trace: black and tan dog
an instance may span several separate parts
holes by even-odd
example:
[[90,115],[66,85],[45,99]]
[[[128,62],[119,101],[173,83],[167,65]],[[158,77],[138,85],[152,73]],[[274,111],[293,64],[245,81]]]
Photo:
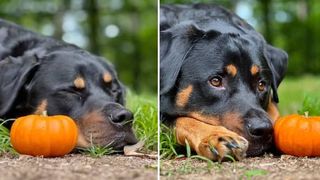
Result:
[[[115,71],[112,65],[107,63],[105,59],[91,54],[75,46],[46,37],[38,35],[12,23],[0,20],[0,118],[13,118],[34,113],[38,114],[45,110],[51,115],[60,114],[71,116],[76,122],[80,131],[78,146],[83,147],[88,147],[91,143],[99,145],[109,145],[116,149],[121,149],[124,145],[136,143],[136,139],[131,129],[132,113],[124,107],[124,88],[118,79]],[[10,127],[11,123],[6,125]]]
[[279,115],[277,108],[278,99],[277,89],[284,76],[287,66],[287,54],[283,51],[267,44],[263,37],[248,24],[236,15],[219,6],[213,5],[195,4],[197,5],[162,5],[160,13],[160,35],[160,108],[162,121],[168,122],[175,125],[177,139],[178,143],[185,145],[185,139],[190,144],[191,148],[201,155],[216,160],[221,160],[227,154],[240,159],[245,156],[255,156],[260,155],[269,149],[272,145],[273,124]]

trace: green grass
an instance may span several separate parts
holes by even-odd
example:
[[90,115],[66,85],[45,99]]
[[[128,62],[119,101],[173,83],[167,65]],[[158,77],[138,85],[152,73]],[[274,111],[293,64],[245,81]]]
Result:
[[289,77],[285,78],[283,82],[280,85],[278,90],[278,94],[280,99],[279,107],[281,114],[281,115],[285,115],[295,113],[297,113],[300,108],[301,110],[303,102],[306,96],[308,96],[316,99],[320,99],[320,76],[308,76],[306,75],[298,78],[296,77]]
[[174,130],[168,127],[163,124],[161,124],[160,127],[160,159],[170,159],[174,158],[178,156],[179,149],[183,148],[177,143],[175,135]]
[[5,121],[1,119],[0,120],[0,155],[5,153],[16,154],[16,152],[12,147],[11,143],[10,142],[10,133],[8,129],[3,126],[2,127],[2,123]]
[[[157,140],[158,142],[157,135],[158,131],[157,124],[157,97],[154,95],[137,95],[133,93],[129,92],[127,98],[127,107],[134,112],[134,116],[135,118],[133,124],[133,128],[138,138],[144,140],[145,145],[144,146],[144,151],[157,151]],[[7,153],[16,154],[10,142],[9,132],[7,128],[6,128],[0,124],[0,154]],[[113,149],[107,146],[103,147],[99,146],[92,146],[88,148],[80,148],[78,149],[81,153],[89,155],[93,157],[102,157],[100,156],[111,154],[115,152]],[[4,120],[0,119],[0,123]]]
[[239,179],[247,179],[245,180],[249,179],[249,180],[253,178],[254,177],[259,176],[263,176],[268,174],[268,171],[261,169],[253,169],[245,171],[241,178]]
[[96,158],[103,157],[101,156],[112,154],[116,152],[116,151],[112,150],[114,149],[108,146],[96,146],[92,145],[91,147],[87,148],[76,148],[78,149],[80,153],[89,155],[90,156]]
[[147,95],[141,95],[139,96],[129,92],[128,95],[128,101],[127,106],[133,113],[134,111],[134,117],[133,128],[135,133],[138,138],[144,140],[145,145],[144,146],[146,150],[148,150],[157,151],[158,143],[158,122],[157,115],[158,117],[157,100],[157,96]]

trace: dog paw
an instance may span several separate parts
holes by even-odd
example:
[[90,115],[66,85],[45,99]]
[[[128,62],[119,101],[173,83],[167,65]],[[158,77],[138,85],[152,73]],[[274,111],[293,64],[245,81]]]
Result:
[[221,161],[225,160],[226,157],[231,156],[237,160],[241,160],[242,159],[246,156],[246,152],[248,148],[248,141],[244,138],[235,133],[231,132],[215,133],[211,134],[203,139],[201,141],[199,146],[198,147],[198,154],[213,160],[221,162]]

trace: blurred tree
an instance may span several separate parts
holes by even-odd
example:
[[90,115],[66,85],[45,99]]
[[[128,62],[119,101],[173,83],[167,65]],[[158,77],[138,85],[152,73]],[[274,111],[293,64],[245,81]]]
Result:
[[261,3],[263,18],[264,28],[264,32],[263,32],[265,36],[265,38],[271,45],[272,43],[272,34],[270,21],[271,11],[271,0],[261,0],[260,3]]
[[100,48],[98,40],[99,29],[101,25],[100,26],[99,11],[97,0],[89,0],[85,2],[87,3],[85,7],[88,7],[86,8],[89,19],[88,24],[89,22],[89,29],[90,39],[89,37],[90,43],[90,51],[96,54],[100,54]]

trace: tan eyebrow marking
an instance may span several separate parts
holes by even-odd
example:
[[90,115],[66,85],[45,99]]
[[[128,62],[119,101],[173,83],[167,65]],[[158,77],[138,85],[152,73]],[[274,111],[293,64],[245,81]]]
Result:
[[236,69],[235,65],[231,64],[229,65],[227,65],[226,68],[227,73],[231,75],[233,78],[237,73],[237,67]]
[[185,107],[183,106],[187,105],[188,102],[191,94],[193,90],[193,86],[192,85],[188,85],[188,87],[180,91],[177,95],[176,101],[176,105],[179,107]]
[[254,77],[260,70],[260,68],[256,65],[252,65],[251,69],[250,70],[251,73]]
[[85,80],[80,76],[79,76],[73,81],[75,82],[73,82],[76,88],[80,89],[84,89],[85,87]]
[[110,73],[109,72],[106,72],[103,74],[103,78],[104,82],[108,83],[112,81],[112,77]]

